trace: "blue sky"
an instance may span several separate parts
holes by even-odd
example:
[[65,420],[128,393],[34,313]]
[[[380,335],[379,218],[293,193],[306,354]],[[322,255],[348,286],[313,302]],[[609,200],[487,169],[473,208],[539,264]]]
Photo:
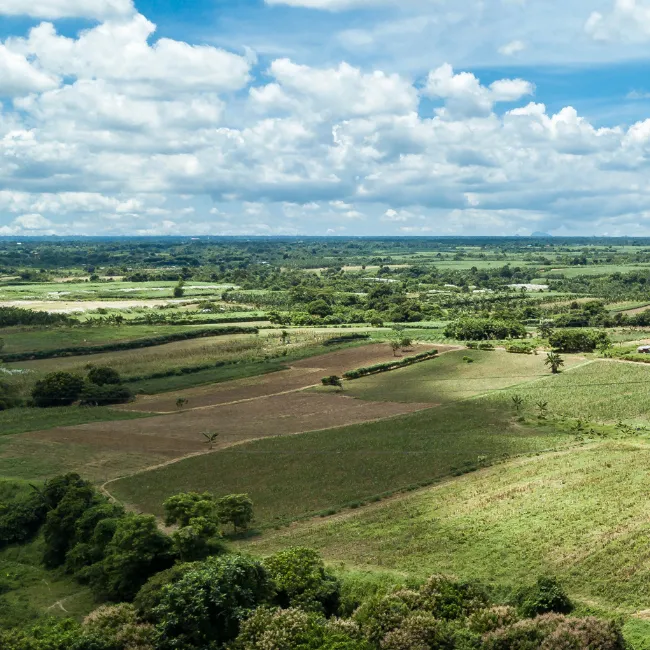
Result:
[[0,235],[109,234],[514,235],[540,230],[563,235],[650,235],[650,190],[646,182],[650,160],[650,0],[357,0],[126,0],[0,0]]

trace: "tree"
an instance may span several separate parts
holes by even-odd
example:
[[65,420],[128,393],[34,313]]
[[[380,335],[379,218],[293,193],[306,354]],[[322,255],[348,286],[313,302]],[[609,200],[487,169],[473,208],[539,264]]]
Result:
[[297,607],[331,616],[338,612],[340,597],[340,584],[336,577],[326,571],[323,560],[317,552],[311,549],[299,547],[295,547],[277,553],[265,559],[263,563],[274,585],[276,591],[275,602],[283,608],[292,607]]
[[253,519],[253,503],[247,494],[240,494],[238,495],[230,495],[223,497],[217,501],[217,511],[219,520],[223,523],[231,523],[236,534],[239,529],[246,530]]
[[341,378],[336,375],[326,377],[322,378],[322,386],[331,386],[341,388],[343,388],[343,384]]
[[389,344],[393,352],[393,356],[397,356],[397,352],[401,349],[402,345],[401,346],[401,341],[397,339],[392,339]]
[[169,526],[177,524],[181,526],[188,526],[193,518],[202,517],[218,521],[217,505],[214,496],[208,492],[201,493],[191,492],[174,495],[165,500],[163,506],[165,513],[165,525]]
[[87,380],[91,383],[99,386],[112,385],[118,385],[122,383],[122,379],[119,373],[111,367],[94,366],[88,371]]
[[324,317],[331,315],[333,311],[331,307],[324,299],[318,299],[311,302],[307,305],[307,310],[309,314],[317,316]]
[[217,521],[213,518],[199,517],[193,517],[188,524],[173,533],[172,537],[175,549],[181,561],[186,562],[201,560],[209,556],[224,552],[224,546],[220,541],[221,535],[218,529]]
[[177,285],[174,287],[173,292],[173,297],[176,298],[182,298],[185,294],[184,284],[185,284],[183,279],[179,278]]
[[514,395],[512,398],[513,403],[515,407],[517,413],[519,413],[522,407],[524,402],[523,398],[519,395]]
[[538,416],[540,420],[545,420],[548,412],[548,402],[546,401],[541,400],[537,402],[536,401],[536,405],[538,410]]
[[240,625],[257,606],[268,601],[272,595],[272,587],[267,574],[260,562],[239,555],[227,555],[222,557],[211,558],[190,568],[176,581],[164,587],[160,604],[153,611],[153,615],[158,624],[158,650],[194,650],[198,648],[218,648],[235,639],[239,632]]
[[90,580],[90,584],[96,596],[115,602],[132,600],[140,588],[150,576],[171,566],[174,560],[172,539],[158,529],[155,517],[138,515],[130,513],[119,520],[114,534],[106,549],[104,558],[97,566]]
[[102,406],[114,404],[122,404],[127,403],[134,399],[134,395],[132,390],[126,386],[113,384],[99,385],[92,383],[87,383],[84,387],[80,395],[80,406]]
[[549,366],[551,370],[552,374],[557,374],[560,372],[560,368],[564,365],[564,361],[562,357],[557,353],[553,352],[549,352],[545,361],[545,365]]
[[32,398],[36,406],[44,408],[60,406],[67,406],[77,401],[84,387],[84,381],[80,376],[65,372],[55,372],[47,375],[42,379],[36,382],[32,391]]
[[554,327],[553,321],[542,319],[539,323],[539,328],[538,326],[539,333],[542,338],[548,338],[552,334]]
[[180,409],[187,405],[188,401],[188,399],[182,397],[178,397],[176,401],[176,409]]
[[219,433],[212,432],[202,432],[202,434],[206,440],[205,441],[209,446],[209,450],[212,450],[215,442],[219,435]]

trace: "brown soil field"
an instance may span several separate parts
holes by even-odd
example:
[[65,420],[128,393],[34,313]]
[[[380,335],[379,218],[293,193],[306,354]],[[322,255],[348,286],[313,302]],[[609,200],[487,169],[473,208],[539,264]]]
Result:
[[[355,348],[350,348],[310,358],[293,363],[290,369],[263,376],[237,380],[221,384],[198,387],[166,394],[140,397],[135,403],[124,406],[123,409],[146,412],[169,413],[176,411],[175,403],[178,398],[188,399],[187,410],[257,398],[298,390],[319,384],[322,378],[331,375],[340,375],[349,370],[395,359],[392,351],[387,344],[374,344]],[[410,356],[432,349],[437,349],[441,352],[459,348],[457,346],[431,345],[416,345],[402,356]]]
[[44,301],[40,300],[36,301],[24,300],[4,301],[0,302],[0,307],[21,307],[30,309],[36,311],[46,311],[50,313],[66,313],[83,312],[100,308],[115,309],[124,309],[136,307],[145,307],[164,306],[170,304],[181,304],[189,301],[173,299],[165,300],[154,299],[152,300],[108,300],[68,301],[60,300]]
[[[57,471],[73,469],[102,482],[159,464],[210,451],[202,434],[207,431],[220,433],[213,449],[223,448],[251,440],[274,436],[296,434],[394,417],[435,406],[428,403],[411,403],[375,402],[354,399],[334,390],[330,393],[304,392],[300,389],[319,383],[322,376],[342,373],[349,369],[393,359],[392,352],[386,343],[342,350],[297,362],[288,370],[257,378],[241,380],[141,399],[128,407],[150,412],[160,409],[164,413],[147,418],[128,421],[100,422],[11,436],[0,449],[0,463],[21,463],[27,457],[33,459],[44,453],[53,461]],[[182,394],[190,400],[188,409],[177,411],[174,402]],[[405,355],[415,354],[434,346],[416,346]],[[459,348],[439,345],[434,347],[442,352]],[[41,473],[47,475],[48,469],[44,466]]]
[[340,394],[319,394],[296,392],[253,399],[245,402],[212,406],[169,415],[162,415],[138,420],[96,423],[69,427],[62,427],[41,432],[22,434],[21,441],[39,440],[67,445],[88,445],[99,452],[126,451],[173,458],[208,450],[202,432],[216,432],[220,434],[214,446],[215,450],[243,442],[266,437],[295,434],[392,417],[431,407],[434,404],[402,404],[387,402],[377,403],[353,399]]

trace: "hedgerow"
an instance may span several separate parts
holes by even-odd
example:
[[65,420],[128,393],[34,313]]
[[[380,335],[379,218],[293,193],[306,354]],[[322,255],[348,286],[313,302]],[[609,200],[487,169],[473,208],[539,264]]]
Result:
[[349,380],[357,379],[364,376],[381,373],[411,365],[416,363],[435,358],[438,354],[438,350],[432,350],[411,357],[407,357],[396,361],[382,363],[367,367],[363,367],[346,372],[343,377]]

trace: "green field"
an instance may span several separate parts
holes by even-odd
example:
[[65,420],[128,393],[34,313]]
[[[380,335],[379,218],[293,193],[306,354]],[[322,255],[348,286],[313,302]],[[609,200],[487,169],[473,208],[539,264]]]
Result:
[[[491,351],[460,350],[443,354],[439,358],[419,363],[409,367],[344,383],[346,392],[352,397],[374,401],[384,401],[445,403],[508,387],[548,376],[549,371],[545,364],[546,354],[530,355],[510,354],[502,350]],[[585,361],[582,357],[566,355],[565,361],[567,369]],[[473,363],[465,363],[464,358],[471,358]]]
[[361,501],[415,484],[435,481],[476,468],[479,462],[490,463],[512,455],[547,449],[570,442],[572,438],[549,427],[527,426],[511,420],[511,409],[492,408],[488,402],[476,401],[427,410],[399,418],[329,430],[263,440],[184,460],[160,470],[151,471],[111,483],[110,490],[117,498],[148,512],[161,513],[161,504],[166,497],[186,490],[209,491],[219,494],[246,492],[254,499],[258,526],[264,526]]
[[508,404],[515,393],[524,398],[528,408],[533,408],[537,401],[547,401],[550,413],[593,421],[616,422],[620,420],[646,423],[650,422],[650,365],[619,362],[611,360],[596,360],[591,363],[554,376],[549,376],[537,382],[496,393],[489,398],[496,404]]
[[93,422],[125,420],[141,417],[146,417],[146,414],[112,409],[108,407],[101,407],[85,408],[77,406],[44,409],[40,408],[18,408],[0,411],[0,436],[16,434],[53,428],[61,426],[71,426]]
[[473,578],[509,587],[529,581],[532,576],[545,573],[559,576],[569,588],[573,597],[588,605],[612,612],[647,609],[650,602],[650,504],[647,498],[647,478],[650,467],[650,444],[645,438],[631,441],[610,441],[511,462],[421,492],[368,508],[363,512],[298,526],[287,532],[272,533],[248,546],[248,550],[264,554],[289,545],[303,545],[319,549],[328,559],[355,567],[386,569],[422,576],[434,573],[446,573],[469,579]]

